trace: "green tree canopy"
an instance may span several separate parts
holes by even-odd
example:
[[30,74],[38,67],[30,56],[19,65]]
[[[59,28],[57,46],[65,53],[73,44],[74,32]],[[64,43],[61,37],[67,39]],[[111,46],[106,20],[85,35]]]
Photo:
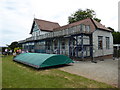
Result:
[[113,43],[116,44],[120,44],[120,32],[115,31],[112,27],[106,27],[111,30],[112,30],[113,39]]
[[21,47],[21,46],[18,42],[14,41],[16,42],[13,42],[9,45],[7,46],[11,49],[14,50],[14,48]]
[[110,27],[106,27],[111,30],[113,31],[111,32],[115,32],[116,31],[112,28]]
[[88,18],[92,18],[97,21],[100,22],[101,20],[97,18],[96,19],[96,14],[94,10],[90,9],[87,9],[85,10],[80,9],[74,13],[70,16],[68,18],[68,22],[69,24],[74,22]]
[[120,32],[115,32],[115,31],[112,33],[113,37],[113,43],[116,44],[120,44]]

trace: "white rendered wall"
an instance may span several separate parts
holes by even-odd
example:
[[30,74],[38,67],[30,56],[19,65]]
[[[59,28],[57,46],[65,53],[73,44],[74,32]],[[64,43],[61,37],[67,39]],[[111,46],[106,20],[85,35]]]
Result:
[[[93,33],[93,50],[94,48],[93,53],[94,58],[95,57],[100,56],[113,54],[113,37],[111,32],[109,32],[101,30],[95,30]],[[98,36],[103,36],[103,49],[101,50],[98,49]],[[106,37],[109,37],[110,41],[110,48],[108,49],[106,49]]]

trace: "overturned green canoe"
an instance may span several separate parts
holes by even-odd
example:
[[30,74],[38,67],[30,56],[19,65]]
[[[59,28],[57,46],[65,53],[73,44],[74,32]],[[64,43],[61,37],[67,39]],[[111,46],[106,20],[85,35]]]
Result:
[[39,68],[52,66],[66,64],[73,63],[73,61],[69,58],[67,56],[61,55],[51,54],[47,54],[33,53],[25,53],[21,54],[15,57],[14,60],[15,61],[28,65],[36,68]]

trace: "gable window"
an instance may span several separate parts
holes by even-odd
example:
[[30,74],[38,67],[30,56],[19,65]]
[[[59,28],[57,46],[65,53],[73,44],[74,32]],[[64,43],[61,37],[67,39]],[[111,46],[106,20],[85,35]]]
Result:
[[32,35],[35,36],[39,36],[40,35],[39,31],[40,31],[36,23],[35,22],[33,29]]
[[110,42],[109,37],[106,37],[106,49],[109,49],[110,47]]
[[103,49],[103,37],[102,36],[98,36],[98,49]]

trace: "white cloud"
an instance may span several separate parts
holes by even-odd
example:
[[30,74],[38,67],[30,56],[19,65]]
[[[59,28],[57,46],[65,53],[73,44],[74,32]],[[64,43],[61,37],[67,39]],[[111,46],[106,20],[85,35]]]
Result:
[[24,39],[30,36],[29,34],[31,27],[33,18],[35,13],[35,17],[38,18],[51,21],[57,22],[61,25],[63,25],[67,24],[68,20],[68,16],[69,16],[74,12],[80,8],[83,9],[89,8],[95,10],[96,13],[98,18],[99,18],[103,21],[100,22],[108,27],[109,26],[115,29],[116,30],[118,30],[118,20],[118,0],[1,0],[0,3],[0,12],[1,10],[0,16],[1,20],[0,21],[0,28],[1,32],[0,33],[0,37],[2,34],[2,42],[0,42],[0,46],[2,45],[9,44],[13,41],[20,40]]

